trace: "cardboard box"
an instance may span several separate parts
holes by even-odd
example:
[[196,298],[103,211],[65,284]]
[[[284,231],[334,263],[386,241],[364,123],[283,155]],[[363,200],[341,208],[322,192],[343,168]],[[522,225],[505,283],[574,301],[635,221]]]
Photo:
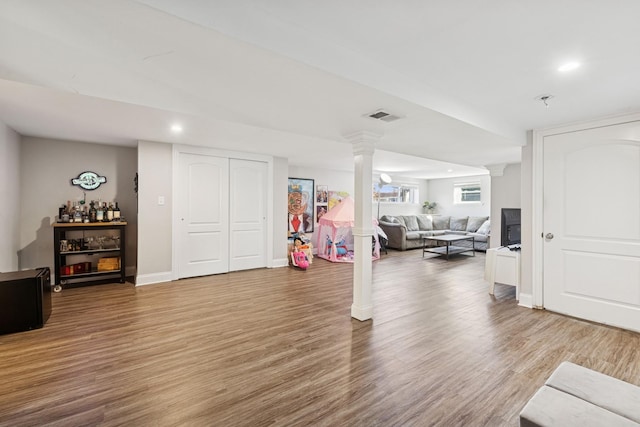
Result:
[[104,257],[106,258],[101,258],[98,262],[98,268],[97,266],[98,271],[108,271],[119,270],[120,268],[120,257]]

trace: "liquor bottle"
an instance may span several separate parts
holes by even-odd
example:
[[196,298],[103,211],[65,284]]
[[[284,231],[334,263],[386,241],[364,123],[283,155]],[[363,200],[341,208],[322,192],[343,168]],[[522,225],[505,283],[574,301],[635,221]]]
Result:
[[121,216],[121,212],[118,206],[118,201],[117,203],[116,201],[115,206],[113,213],[113,217],[115,221],[120,221]]
[[113,207],[112,203],[109,203],[109,205],[107,209],[107,222],[109,222],[113,221],[114,215]]
[[79,205],[75,205],[74,208],[74,222],[77,223],[82,223],[82,212]]
[[104,212],[102,208],[101,202],[98,202],[98,205],[96,215],[96,221],[99,222],[103,222],[104,220]]
[[62,216],[66,219],[62,222],[72,222],[73,220],[71,203],[70,200],[68,200],[66,205],[65,214]]
[[67,206],[63,206],[62,221],[64,223],[68,223],[70,220],[69,211]]
[[96,210],[94,201],[91,201],[90,203],[89,216],[89,222],[93,223],[97,222],[97,210]]

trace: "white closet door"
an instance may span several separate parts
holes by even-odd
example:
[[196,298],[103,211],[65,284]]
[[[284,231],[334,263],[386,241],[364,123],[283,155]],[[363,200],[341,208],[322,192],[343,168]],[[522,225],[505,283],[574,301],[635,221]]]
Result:
[[220,157],[183,153],[179,153],[178,166],[178,180],[179,190],[177,195],[179,232],[177,241],[178,275],[181,278],[229,272],[229,221],[228,217],[229,181],[229,159]]
[[640,122],[619,125],[549,136],[544,138],[544,305],[546,309],[598,322],[640,331],[640,142],[637,137],[640,133]]
[[258,161],[230,159],[230,192],[229,196],[230,226],[230,247],[230,271],[266,267],[266,215],[267,193],[267,163]]

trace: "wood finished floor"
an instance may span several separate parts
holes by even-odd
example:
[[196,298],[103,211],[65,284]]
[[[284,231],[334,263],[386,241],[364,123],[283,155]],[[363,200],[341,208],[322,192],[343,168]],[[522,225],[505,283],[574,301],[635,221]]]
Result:
[[585,322],[552,313],[517,307],[512,287],[497,285],[495,298],[490,296],[483,278],[484,254],[472,257],[461,255],[449,261],[431,255],[423,259],[420,251],[390,252],[374,264],[374,321],[360,322],[350,318],[352,266],[316,259],[307,272],[286,268],[240,272],[135,288],[129,284],[68,289],[54,296],[52,317],[42,330],[0,336],[0,426],[270,426],[517,426],[518,412],[560,362],[567,359],[640,386],[640,334]]

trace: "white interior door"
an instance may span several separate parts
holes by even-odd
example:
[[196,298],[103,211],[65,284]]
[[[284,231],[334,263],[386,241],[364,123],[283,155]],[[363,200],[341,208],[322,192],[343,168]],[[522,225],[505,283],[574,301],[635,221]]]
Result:
[[178,205],[179,224],[180,230],[177,245],[178,275],[181,278],[229,272],[229,255],[228,251],[229,239],[228,200],[229,196],[229,159],[220,157],[183,153],[179,153],[178,164],[178,181],[179,191],[176,197]]
[[230,192],[229,199],[230,221],[230,271],[266,267],[266,217],[267,191],[267,166],[266,162],[230,159]]
[[625,124],[544,137],[544,251],[543,296],[545,309],[640,332],[640,121]]

